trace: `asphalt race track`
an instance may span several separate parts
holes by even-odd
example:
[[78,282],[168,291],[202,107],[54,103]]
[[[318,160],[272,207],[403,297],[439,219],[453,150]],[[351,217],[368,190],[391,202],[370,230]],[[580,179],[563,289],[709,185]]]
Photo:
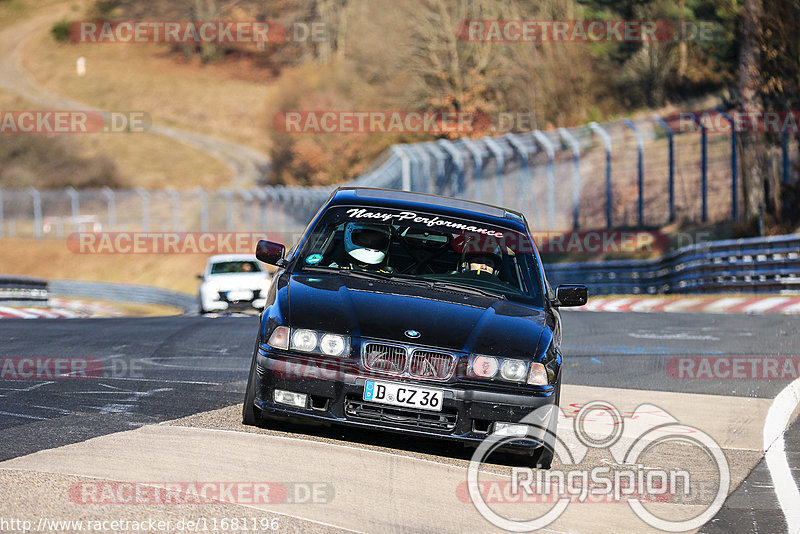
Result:
[[[82,359],[102,368],[102,376],[70,379],[42,377],[0,380],[0,518],[55,519],[171,519],[170,531],[184,518],[239,518],[253,530],[289,531],[497,531],[463,495],[471,450],[446,443],[343,429],[270,422],[263,429],[242,426],[240,408],[258,322],[257,317],[218,317],[178,316],[157,318],[2,320],[0,359]],[[720,445],[730,469],[730,485],[724,505],[700,532],[785,532],[788,527],[763,448],[765,424],[773,399],[796,378],[800,351],[800,316],[563,312],[565,361],[559,432],[590,401],[608,402],[633,421],[640,405],[699,430]],[[96,480],[151,483],[174,481],[272,481],[290,489],[280,503],[87,504],[76,497],[75,486]],[[545,530],[553,532],[633,532],[658,530],[635,516],[627,502],[573,504]],[[785,434],[786,461],[796,489],[800,476],[800,428],[795,423]],[[583,468],[615,464],[612,455],[598,447],[576,461]],[[701,458],[674,459],[657,447],[650,452],[649,465],[676,462],[703,470]],[[507,480],[509,457],[481,470],[486,480]],[[651,509],[671,518],[699,508],[691,501],[683,507],[659,502]],[[524,517],[518,502],[497,504],[505,517]],[[319,491],[318,499],[311,498],[302,483]],[[793,370],[783,365],[793,357]],[[566,465],[556,459],[554,470]],[[601,428],[602,414],[594,419]]]

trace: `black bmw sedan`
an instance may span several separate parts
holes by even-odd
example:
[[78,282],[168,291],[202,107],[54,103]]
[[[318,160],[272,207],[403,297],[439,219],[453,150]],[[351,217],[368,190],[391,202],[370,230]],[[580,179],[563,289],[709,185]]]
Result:
[[[492,434],[525,435],[524,447],[534,466],[549,468],[554,453],[544,442],[547,430],[554,433],[561,382],[561,322],[558,307],[585,305],[588,291],[581,285],[561,285],[554,292],[547,282],[536,246],[522,214],[484,204],[417,193],[363,188],[339,188],[326,202],[295,247],[287,254],[282,244],[260,241],[256,258],[277,267],[261,319],[243,405],[243,423],[256,426],[264,417],[303,418],[477,444]],[[531,424],[530,413],[542,414]]]

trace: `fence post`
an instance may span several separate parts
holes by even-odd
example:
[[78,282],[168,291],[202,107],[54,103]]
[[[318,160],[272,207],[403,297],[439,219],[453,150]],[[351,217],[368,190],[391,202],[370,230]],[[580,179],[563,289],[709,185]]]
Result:
[[113,190],[107,186],[104,186],[102,190],[103,195],[106,197],[107,201],[108,223],[109,229],[111,231],[116,231],[116,213],[115,194]]
[[172,209],[172,232],[180,232],[180,202],[178,193],[173,187],[169,187],[164,191],[169,195],[171,199]]
[[668,175],[669,217],[669,222],[672,223],[675,219],[674,194],[674,133],[667,123],[660,117],[656,114],[653,115],[653,120],[662,127],[666,131],[668,138]]
[[136,187],[136,193],[140,196],[142,205],[142,232],[149,232],[149,219],[150,215],[149,202],[149,197],[150,195],[148,191],[141,187]]
[[[286,210],[288,206],[287,198],[285,193],[286,191],[286,186],[282,185],[274,186],[275,196],[275,205],[280,206],[282,211],[283,217],[279,217],[279,222],[283,222],[283,225],[279,227],[281,232],[285,232],[287,230],[286,221],[288,217]],[[273,218],[273,223],[277,223],[276,222]]]
[[606,222],[607,228],[612,228],[612,187],[611,174],[612,152],[612,142],[608,133],[595,121],[589,123],[589,126],[592,131],[601,137],[605,145],[606,167]]
[[42,238],[42,213],[41,196],[39,191],[33,187],[29,187],[27,190],[29,194],[32,198],[33,204],[34,230],[34,236],[37,240]]
[[573,153],[573,230],[578,230],[579,226],[579,213],[580,191],[580,145],[573,135],[565,128],[559,128],[559,132],[563,140],[568,143]]
[[420,150],[417,144],[408,144],[405,148],[405,152],[408,156],[410,161],[409,166],[410,172],[409,176],[408,191],[418,191],[420,182],[425,180],[422,172],[424,163],[422,160]]
[[549,138],[540,131],[536,130],[532,133],[536,139],[542,146],[546,152],[548,160],[546,173],[547,175],[548,199],[548,230],[555,230],[555,195],[554,164],[555,150],[553,145]]
[[205,190],[200,187],[196,187],[195,191],[201,202],[201,219],[200,223],[202,232],[209,232],[209,217],[208,196]]
[[245,218],[246,226],[248,231],[253,231],[253,226],[252,207],[253,195],[249,191],[245,189],[240,189],[239,193],[243,200],[245,204]]
[[701,129],[701,222],[707,222],[707,129],[697,117],[695,114],[692,114],[692,119]]
[[66,194],[70,197],[72,224],[73,228],[73,232],[80,232],[79,215],[79,199],[77,190],[73,186],[68,186],[65,190]]
[[219,194],[224,198],[226,205],[226,219],[225,230],[229,232],[233,230],[233,216],[232,193],[227,189],[223,188],[219,190]]
[[434,143],[427,144],[427,149],[430,155],[434,158],[436,163],[437,175],[435,181],[432,179],[428,182],[427,192],[432,194],[438,192],[436,188],[444,181],[445,173],[445,160],[441,148]]
[[[455,171],[455,187],[451,189],[451,195],[453,196],[460,195],[462,191],[463,175],[463,159],[461,154],[453,145],[449,140],[443,139],[439,139],[437,145],[439,146],[447,153],[451,160]],[[450,183],[453,183],[451,176]]]
[[530,191],[528,195],[529,201],[529,205],[534,218],[534,222],[537,228],[541,227],[538,211],[536,207],[535,196],[533,192],[533,173],[528,161],[530,154],[528,149],[515,134],[509,133],[504,136],[511,147],[519,154],[521,161],[521,169],[527,178],[525,183],[530,187]]
[[495,157],[496,165],[496,169],[497,185],[496,189],[497,193],[496,198],[496,204],[502,207],[504,203],[503,184],[503,172],[505,160],[504,152],[502,148],[496,140],[490,137],[484,137],[483,139],[489,149]]
[[470,153],[473,161],[474,179],[476,184],[477,200],[482,199],[482,177],[483,157],[482,152],[474,141],[468,138],[464,138],[462,141],[464,145]]
[[258,216],[257,218],[259,230],[260,231],[266,227],[265,220],[266,202],[267,196],[263,189],[257,188],[253,188],[251,192],[258,201]]
[[786,132],[785,125],[781,134],[782,140],[782,182],[787,185],[789,181],[789,175],[788,171],[789,167],[788,146],[788,133]]
[[738,219],[738,203],[737,198],[738,194],[737,187],[737,178],[738,172],[737,159],[736,126],[732,118],[726,113],[720,110],[720,113],[729,123],[731,130],[730,143],[731,141],[731,208],[732,218],[734,221]]
[[623,122],[635,133],[637,144],[637,175],[638,197],[638,209],[637,213],[638,217],[638,226],[643,227],[643,156],[644,146],[643,138],[639,130],[632,121],[626,118]]
[[272,228],[277,226],[273,213],[277,209],[279,197],[278,198],[278,193],[274,186],[269,186],[266,190],[267,198],[268,196],[269,205],[266,209],[266,221],[265,228],[268,231],[272,231]]
[[405,152],[405,145],[394,145],[392,148],[395,153],[401,158],[401,190],[410,191],[411,185],[411,163],[409,155]]
[[419,154],[421,163],[424,167],[424,179],[421,172],[420,176],[425,182],[424,187],[420,187],[419,183],[416,184],[416,191],[421,191],[430,187],[426,184],[430,184],[432,179],[431,168],[431,156],[430,154],[423,144],[416,144],[411,146],[415,151],[418,156]]

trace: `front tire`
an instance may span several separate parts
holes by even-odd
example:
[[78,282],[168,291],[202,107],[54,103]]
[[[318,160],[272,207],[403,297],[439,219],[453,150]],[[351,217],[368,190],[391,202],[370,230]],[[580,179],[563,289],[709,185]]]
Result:
[[[539,469],[550,469],[554,456],[554,450],[545,444],[531,453],[531,467]],[[560,399],[560,380],[556,386],[554,394],[555,398],[555,409],[552,414],[548,426],[547,435],[553,436],[553,447],[555,442],[558,419]]]
[[258,379],[256,369],[256,362],[259,342],[257,338],[249,373],[242,412],[242,423],[246,425],[254,426],[258,426],[263,423],[262,411],[255,404],[256,390]]

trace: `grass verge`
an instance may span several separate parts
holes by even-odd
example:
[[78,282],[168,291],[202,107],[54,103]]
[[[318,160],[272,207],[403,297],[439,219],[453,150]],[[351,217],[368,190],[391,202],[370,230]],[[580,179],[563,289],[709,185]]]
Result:
[[[230,66],[219,64],[203,65],[195,61],[183,61],[181,57],[160,44],[81,44],[56,42],[48,28],[28,44],[24,54],[24,65],[37,81],[52,91],[106,110],[139,110],[149,112],[154,122],[192,131],[200,132],[251,147],[267,154],[269,147],[265,129],[271,126],[265,116],[265,107],[271,91],[265,84],[233,78]],[[84,77],[77,77],[75,63],[78,57],[85,57],[87,71]]]
[[199,282],[194,276],[203,271],[208,256],[198,254],[175,255],[135,254],[76,254],[68,249],[64,240],[0,239],[0,274],[24,275],[52,279],[68,279],[149,285],[193,295],[197,293]]

